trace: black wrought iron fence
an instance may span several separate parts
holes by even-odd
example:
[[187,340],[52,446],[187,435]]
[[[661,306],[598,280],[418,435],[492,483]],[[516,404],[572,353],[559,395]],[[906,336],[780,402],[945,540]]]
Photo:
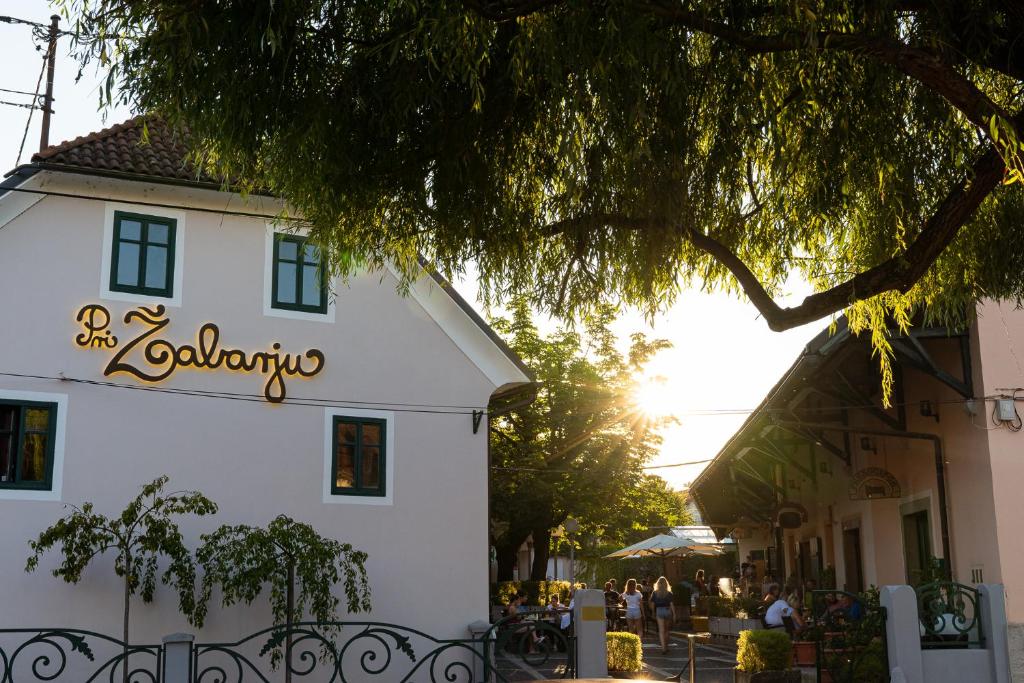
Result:
[[26,683],[30,681],[52,681],[60,683],[123,683],[126,668],[129,683],[162,683],[162,645],[126,645],[121,640],[91,631],[75,629],[0,629],[0,683]]
[[811,618],[804,637],[815,641],[817,682],[832,681],[836,683],[884,683],[889,681],[889,671],[885,627],[886,613],[879,603],[877,590],[873,589],[863,594],[857,594],[835,590],[812,591]]
[[504,619],[476,638],[456,639],[438,639],[416,629],[379,622],[306,622],[264,629],[234,642],[196,643],[193,650],[194,683],[269,683],[280,678],[282,673],[291,673],[290,678],[333,683],[373,680],[401,683],[420,681],[435,683],[500,683],[524,679],[519,674],[541,669],[568,678],[575,678],[575,640],[545,621]]
[[921,633],[921,645],[923,649],[985,647],[985,638],[981,622],[979,592],[975,588],[954,582],[939,581],[921,585],[915,589]]
[[72,629],[0,629],[0,683],[23,683],[42,681],[61,683],[123,683],[126,668],[128,683],[268,683],[285,679],[313,683],[350,683],[373,680],[391,683],[507,683],[544,677],[576,678],[576,641],[547,620],[503,618],[475,638],[439,639],[413,628],[377,622],[306,622],[267,628],[231,642],[205,642],[175,641],[186,645],[184,658],[161,645],[127,645],[118,639],[91,631]]

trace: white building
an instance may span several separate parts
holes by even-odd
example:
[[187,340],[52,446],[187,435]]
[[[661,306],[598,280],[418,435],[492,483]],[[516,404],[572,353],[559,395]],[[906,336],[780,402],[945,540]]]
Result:
[[[136,120],[45,150],[9,176],[0,191],[0,299],[6,322],[0,326],[0,536],[4,596],[0,627],[57,626],[120,634],[122,589],[106,556],[87,569],[80,585],[67,585],[49,574],[61,557],[50,552],[36,573],[24,572],[29,540],[66,513],[65,504],[92,501],[99,512],[116,513],[147,482],[166,473],[173,489],[198,489],[220,505],[216,516],[182,521],[193,548],[200,534],[226,523],[263,525],[282,512],[367,553],[373,608],[369,619],[416,627],[438,637],[465,637],[467,623],[488,617],[487,417],[481,415],[493,398],[521,390],[532,381],[528,370],[451,288],[425,274],[404,297],[390,272],[365,273],[344,283],[321,280],[316,250],[299,234],[272,222],[282,206],[276,199],[232,194],[183,166],[183,149],[158,122],[149,122],[149,144],[139,145],[141,123]],[[133,642],[157,642],[167,632],[190,630],[171,590],[160,586],[154,604],[133,601]],[[199,640],[235,639],[271,624],[266,599],[251,607],[213,608]]]

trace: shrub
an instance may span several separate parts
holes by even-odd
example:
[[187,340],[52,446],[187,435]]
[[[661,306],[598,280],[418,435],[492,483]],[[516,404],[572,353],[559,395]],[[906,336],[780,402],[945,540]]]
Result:
[[792,659],[792,646],[789,636],[782,630],[744,630],[739,633],[736,661],[739,670],[750,673],[757,673],[767,671],[782,671],[791,669]]
[[507,605],[518,591],[527,594],[527,605],[541,606],[547,604],[551,594],[557,593],[561,601],[565,602],[569,599],[570,585],[569,581],[507,581],[492,584],[491,589],[492,603],[498,605]]
[[643,666],[642,647],[640,637],[633,633],[621,632],[607,632],[606,636],[607,652],[607,667],[609,671],[632,672],[642,671]]
[[705,605],[705,612],[708,617],[735,617],[737,612],[737,606],[734,600],[729,598],[717,597],[707,597],[702,599]]

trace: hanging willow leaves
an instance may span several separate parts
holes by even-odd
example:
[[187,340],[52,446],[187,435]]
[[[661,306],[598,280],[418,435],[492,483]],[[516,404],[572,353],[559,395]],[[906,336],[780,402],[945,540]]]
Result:
[[[81,60],[111,55],[107,67],[117,98],[191,129],[198,160],[242,188],[263,188],[287,198],[308,220],[339,271],[353,269],[337,255],[362,253],[371,267],[391,262],[412,278],[421,252],[452,276],[474,261],[490,302],[522,294],[543,310],[581,317],[609,300],[662,311],[692,284],[744,294],[774,330],[787,329],[844,311],[871,329],[884,361],[886,326],[905,311],[922,311],[932,321],[962,325],[972,304],[983,297],[1020,298],[1024,285],[1019,227],[1024,216],[1021,165],[1024,11],[1019,4],[979,0],[964,2],[734,0],[429,0],[295,0],[201,3],[179,0],[62,0],[77,22]],[[793,270],[819,290],[796,307],[780,307],[774,299]]]

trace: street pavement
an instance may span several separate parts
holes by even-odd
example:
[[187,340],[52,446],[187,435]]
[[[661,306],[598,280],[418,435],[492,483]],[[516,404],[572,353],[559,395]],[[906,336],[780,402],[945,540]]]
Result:
[[[680,680],[684,683],[688,682],[688,646],[685,638],[672,637],[667,655],[663,655],[656,636],[646,635],[643,639],[643,655],[647,680],[662,681],[682,675]],[[696,683],[732,683],[735,663],[735,641],[723,640],[696,645]],[[525,661],[519,657],[499,656],[496,663],[499,673],[503,680],[517,681],[558,680],[565,675],[565,654],[556,653],[544,662],[537,656],[528,656]]]

